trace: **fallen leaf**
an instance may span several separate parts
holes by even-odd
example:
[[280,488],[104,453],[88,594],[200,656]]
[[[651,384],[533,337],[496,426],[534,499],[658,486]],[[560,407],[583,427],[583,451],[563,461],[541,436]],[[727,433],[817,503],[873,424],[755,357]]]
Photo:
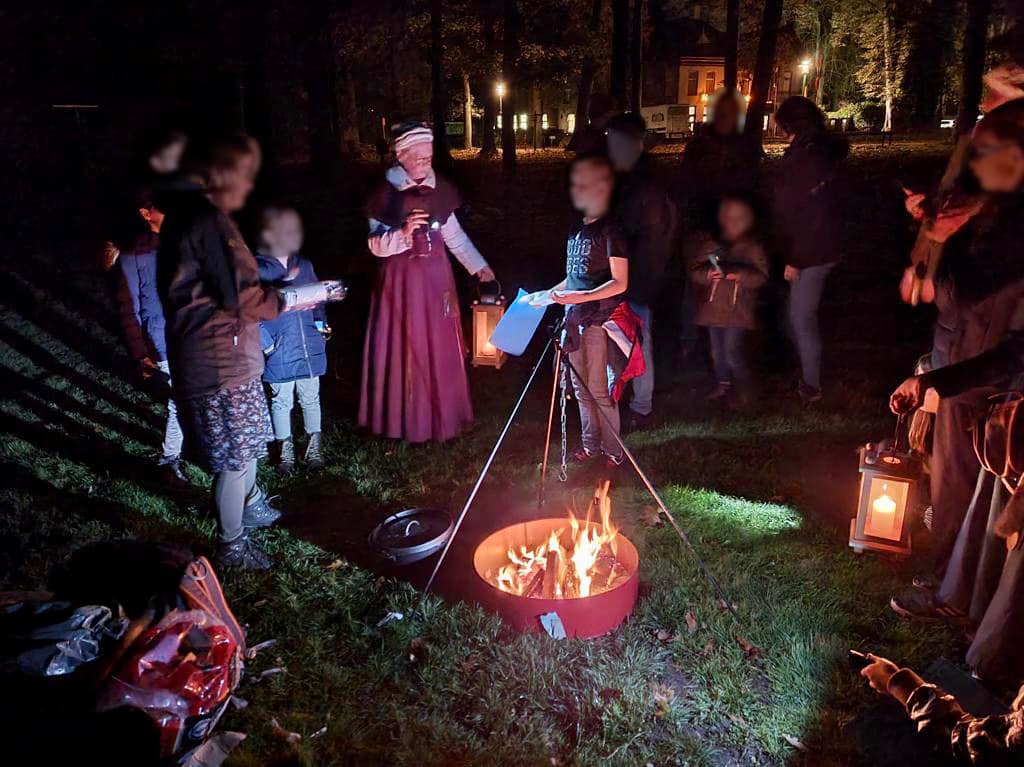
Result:
[[407,651],[407,658],[411,664],[420,664],[426,662],[428,651],[428,645],[426,639],[422,637],[415,637],[410,642]]
[[702,657],[707,657],[715,650],[716,646],[716,641],[712,636],[707,642],[701,654]]
[[782,738],[790,745],[799,750],[805,752],[809,750],[805,744],[797,738],[788,734],[782,734]]
[[599,691],[599,696],[602,701],[607,704],[615,700],[621,699],[623,695],[623,691],[612,688],[605,688]]
[[719,598],[718,603],[719,608],[721,612],[728,612],[732,609],[734,609],[734,605],[731,605],[728,601],[723,598]]
[[755,646],[743,637],[737,636],[735,639],[750,659],[756,659],[764,655],[765,651],[761,648]]
[[259,599],[252,604],[253,608],[260,608],[267,605],[270,601],[267,599]]
[[735,723],[742,726],[746,726],[747,724],[745,719],[741,715],[735,714],[728,714],[728,718]]
[[343,560],[339,559],[335,559],[326,566],[326,570],[332,571],[340,569],[344,564]]
[[665,643],[679,639],[678,634],[667,629],[662,628],[656,631],[656,638],[661,642]]
[[277,739],[290,744],[298,744],[302,739],[301,734],[284,729],[274,717],[270,721],[273,736]]
[[641,511],[641,518],[644,524],[649,527],[653,527],[661,525],[663,521],[659,508],[651,505],[645,505]]
[[684,616],[688,631],[691,634],[695,633],[698,627],[698,623],[695,615],[692,610],[687,610]]
[[269,677],[286,674],[287,672],[287,668],[281,666],[267,669],[256,675],[255,680],[257,682]]
[[655,718],[662,718],[668,714],[670,710],[672,702],[675,696],[675,692],[673,688],[666,684],[658,682],[651,682],[651,691],[655,706]]

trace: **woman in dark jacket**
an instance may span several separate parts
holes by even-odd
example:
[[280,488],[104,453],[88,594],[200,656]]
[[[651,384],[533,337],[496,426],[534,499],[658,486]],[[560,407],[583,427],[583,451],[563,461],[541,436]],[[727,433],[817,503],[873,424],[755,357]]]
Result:
[[[891,397],[892,410],[903,413],[921,404],[926,390],[933,387],[941,397],[939,408],[957,406],[974,415],[962,421],[973,424],[982,415],[990,394],[1024,386],[1024,107],[1024,100],[1017,100],[992,111],[978,126],[973,137],[971,168],[991,200],[978,225],[954,285],[960,320],[950,351],[951,364],[906,381]],[[1017,646],[1024,631],[1024,552],[1019,545],[1008,554],[1003,539],[1008,532],[1003,515],[1009,494],[995,475],[981,469],[976,490],[957,533],[942,580],[935,593],[917,590],[891,600],[894,611],[907,617],[967,619],[976,627],[966,661],[983,677],[1014,681],[1024,678],[1024,659]],[[936,431],[936,452],[950,448],[943,442],[958,440],[971,444],[970,432]]]
[[793,96],[781,104],[775,120],[790,142],[777,172],[772,198],[776,243],[785,263],[785,280],[790,283],[788,319],[801,363],[800,396],[807,404],[821,399],[821,340],[818,316],[820,302],[827,277],[840,257],[837,249],[842,223],[842,201],[836,180],[838,167],[849,151],[848,142],[826,133],[824,113],[808,98]]
[[218,558],[221,565],[265,570],[271,565],[265,554],[249,540],[246,529],[271,525],[281,515],[268,504],[256,481],[257,460],[265,454],[272,432],[261,379],[264,365],[259,322],[275,318],[283,308],[277,290],[260,284],[257,264],[230,215],[243,207],[259,167],[259,146],[245,136],[216,143],[205,163],[206,183],[183,181],[169,198],[158,258],[159,288],[165,311],[167,348],[175,396],[192,449],[214,476],[213,495],[218,517],[221,546]]

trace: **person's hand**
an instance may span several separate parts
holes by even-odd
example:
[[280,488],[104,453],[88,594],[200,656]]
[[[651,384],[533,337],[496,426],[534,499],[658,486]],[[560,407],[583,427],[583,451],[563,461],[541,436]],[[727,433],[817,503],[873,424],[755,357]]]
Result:
[[551,297],[554,302],[563,305],[573,305],[583,303],[587,301],[587,295],[585,291],[563,290],[552,290]]
[[158,373],[159,369],[155,361],[148,356],[138,360],[138,373],[141,379],[145,381],[148,380]]
[[708,275],[709,279],[712,283],[716,283],[723,279],[723,273],[716,269],[712,268],[708,270]]
[[795,282],[799,280],[800,276],[800,269],[786,264],[784,271],[784,279],[788,282]]
[[926,199],[926,195],[922,193],[917,193],[910,190],[905,187],[901,187],[905,197],[904,204],[907,211],[915,220],[920,221],[925,217],[925,211],[923,206]]
[[984,202],[980,199],[969,198],[952,201],[942,208],[933,221],[926,222],[925,227],[927,238],[937,243],[944,243],[955,234],[981,210]]
[[867,680],[871,688],[882,694],[887,694],[890,679],[899,670],[898,666],[889,660],[869,653],[867,656],[872,662],[860,671],[861,676]]
[[893,392],[890,398],[890,410],[897,415],[905,414],[920,406],[924,397],[924,388],[918,375],[907,379]]
[[496,276],[493,270],[490,266],[485,266],[478,271],[474,274],[481,283],[493,282],[496,280]]
[[725,275],[725,279],[729,281],[734,281],[734,282],[739,280],[739,273],[729,273]]
[[416,231],[428,224],[430,216],[427,212],[419,209],[415,209],[409,213],[403,224],[402,231],[406,238],[411,238]]
[[300,268],[298,265],[294,265],[288,272],[284,278],[286,282],[291,282],[298,278],[300,272]]

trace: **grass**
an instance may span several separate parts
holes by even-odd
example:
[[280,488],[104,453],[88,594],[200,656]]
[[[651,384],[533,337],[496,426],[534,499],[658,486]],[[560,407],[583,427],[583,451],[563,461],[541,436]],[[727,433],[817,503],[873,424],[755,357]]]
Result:
[[[387,610],[408,612],[418,593],[409,585],[340,559],[317,531],[300,536],[278,528],[260,536],[278,564],[271,574],[227,574],[227,595],[254,642],[275,638],[278,644],[251,663],[240,693],[251,705],[228,715],[222,726],[250,734],[229,764],[258,766],[282,758],[310,765],[423,765],[848,764],[859,759],[845,728],[872,699],[845,664],[848,647],[863,647],[921,666],[942,655],[957,658],[956,638],[940,630],[916,631],[885,608],[889,593],[907,580],[909,567],[851,553],[844,536],[855,495],[855,446],[892,428],[884,413],[884,392],[917,351],[911,343],[893,346],[883,334],[901,310],[881,295],[892,277],[852,266],[831,300],[835,388],[825,408],[807,412],[791,401],[787,378],[772,371],[765,378],[763,412],[741,417],[704,412],[695,374],[666,368],[657,399],[667,418],[655,429],[632,436],[629,443],[737,608],[738,621],[725,611],[668,525],[648,526],[649,497],[631,480],[613,488],[616,515],[641,554],[641,596],[633,616],[612,635],[592,641],[554,641],[540,635],[516,635],[476,607],[428,598],[419,616],[377,628]],[[150,466],[163,408],[128,383],[115,321],[95,276],[75,271],[53,286],[43,269],[8,271],[0,298],[0,359],[5,387],[0,393],[0,505],[0,587],[39,589],[53,564],[88,542],[120,538],[174,539],[208,551],[214,527],[206,509],[206,475],[190,467],[190,488],[169,491]],[[290,516],[316,519],[325,532],[346,527],[346,503],[360,503],[383,514],[420,503],[459,508],[526,374],[529,359],[472,374],[478,424],[467,436],[446,446],[408,447],[357,435],[349,425],[355,344],[335,349],[334,365],[349,372],[325,383],[327,470],[282,481],[264,469],[263,480],[282,496]],[[484,489],[495,495],[534,482],[545,413],[545,383],[534,393]],[[937,149],[909,161],[901,151],[879,158],[874,148],[860,169],[865,184],[916,161],[926,171],[938,162]],[[489,238],[515,237],[516,220],[489,219],[503,191],[482,199],[473,215],[495,222]],[[272,734],[270,719],[306,736],[297,746],[286,746]],[[865,186],[859,199],[876,214],[893,200]],[[893,238],[884,231],[865,231],[857,242],[864,253]],[[254,681],[261,669],[284,665],[288,673]],[[898,242],[886,245],[890,266],[898,263]],[[569,501],[570,490],[556,486],[554,502]]]

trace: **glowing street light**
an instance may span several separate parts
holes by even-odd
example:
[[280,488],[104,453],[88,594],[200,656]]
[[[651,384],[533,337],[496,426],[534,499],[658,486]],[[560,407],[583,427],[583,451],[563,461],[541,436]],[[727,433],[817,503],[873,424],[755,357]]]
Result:
[[503,98],[507,91],[505,83],[501,81],[497,81],[495,88],[495,92],[498,97],[499,101],[499,108],[498,112],[501,116],[503,109],[502,102]]
[[811,67],[811,60],[808,58],[804,58],[800,64],[800,70],[803,76],[803,80],[802,95],[806,98],[808,95],[809,75]]

